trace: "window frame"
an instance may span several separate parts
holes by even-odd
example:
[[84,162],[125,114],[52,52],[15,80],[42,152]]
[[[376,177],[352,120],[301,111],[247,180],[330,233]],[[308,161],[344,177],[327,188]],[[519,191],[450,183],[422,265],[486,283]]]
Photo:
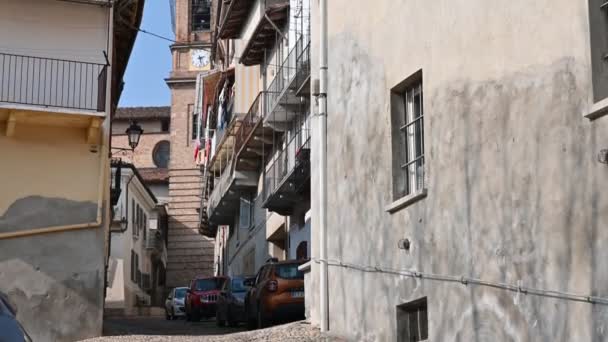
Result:
[[[398,339],[403,340],[416,342],[421,341],[429,341],[428,308],[428,301],[426,296],[418,299],[405,303],[396,306],[397,334]],[[415,318],[416,326],[413,330],[410,323],[411,323],[413,318]],[[412,336],[413,333],[417,335],[413,339]],[[401,336],[404,332],[408,336]]]
[[[189,5],[190,25],[190,32],[207,32],[211,31],[212,7],[213,5],[212,0],[190,0]],[[200,29],[200,24],[196,25],[194,20],[195,14],[194,12],[195,8],[195,2],[199,2],[198,7],[204,6],[203,3],[208,2],[209,19],[209,23],[208,27],[204,26]]]
[[390,110],[392,139],[391,137],[392,153],[392,202],[385,210],[392,213],[426,196],[426,173],[425,134],[424,119],[425,115],[424,96],[424,86],[422,70],[419,70],[391,89],[390,94],[391,106]]

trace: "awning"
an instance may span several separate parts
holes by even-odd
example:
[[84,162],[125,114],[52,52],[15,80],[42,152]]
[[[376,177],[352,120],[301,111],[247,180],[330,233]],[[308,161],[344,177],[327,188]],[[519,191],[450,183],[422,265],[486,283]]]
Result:
[[229,3],[224,3],[221,9],[226,9],[222,16],[221,23],[218,32],[218,37],[221,39],[234,39],[239,38],[243,27],[249,16],[252,6],[255,2],[255,0],[229,0]]
[[[247,66],[260,65],[264,59],[264,51],[272,48],[276,41],[276,37],[277,33],[274,27],[274,25],[281,29],[284,27],[287,22],[289,15],[289,3],[283,3],[270,6],[266,9],[265,15],[260,20],[252,35],[244,49],[239,62]],[[268,21],[267,16],[272,22],[272,23]]]

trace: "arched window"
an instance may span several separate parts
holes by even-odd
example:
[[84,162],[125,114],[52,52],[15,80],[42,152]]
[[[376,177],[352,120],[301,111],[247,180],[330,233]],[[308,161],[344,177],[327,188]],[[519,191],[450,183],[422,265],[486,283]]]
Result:
[[159,168],[167,168],[169,163],[170,155],[170,145],[169,141],[164,140],[157,143],[153,150],[153,161],[155,165]]
[[303,241],[299,243],[296,249],[296,259],[300,260],[301,259],[307,259],[308,257],[308,246],[307,241]]

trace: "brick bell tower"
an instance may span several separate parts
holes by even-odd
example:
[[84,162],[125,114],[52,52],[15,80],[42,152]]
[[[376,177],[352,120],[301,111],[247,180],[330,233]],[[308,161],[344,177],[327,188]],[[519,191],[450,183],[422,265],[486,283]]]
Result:
[[202,183],[200,169],[193,158],[198,128],[198,118],[194,113],[196,77],[201,72],[210,70],[210,54],[212,39],[212,10],[213,2],[221,0],[170,0],[172,20],[176,42],[171,45],[172,61],[172,70],[166,82],[171,90],[171,121],[170,142],[171,154],[169,166],[169,211],[167,281],[168,287],[186,286],[195,275],[213,275],[213,240],[198,234],[198,224]]

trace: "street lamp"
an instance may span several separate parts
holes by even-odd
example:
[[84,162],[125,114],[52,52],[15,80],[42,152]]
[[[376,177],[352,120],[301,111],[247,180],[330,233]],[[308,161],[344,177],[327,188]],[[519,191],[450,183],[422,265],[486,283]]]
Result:
[[128,137],[129,145],[133,151],[136,148],[139,142],[141,136],[143,132],[143,129],[138,125],[136,121],[131,121],[131,122],[130,126],[126,129],[125,133],[126,133]]

